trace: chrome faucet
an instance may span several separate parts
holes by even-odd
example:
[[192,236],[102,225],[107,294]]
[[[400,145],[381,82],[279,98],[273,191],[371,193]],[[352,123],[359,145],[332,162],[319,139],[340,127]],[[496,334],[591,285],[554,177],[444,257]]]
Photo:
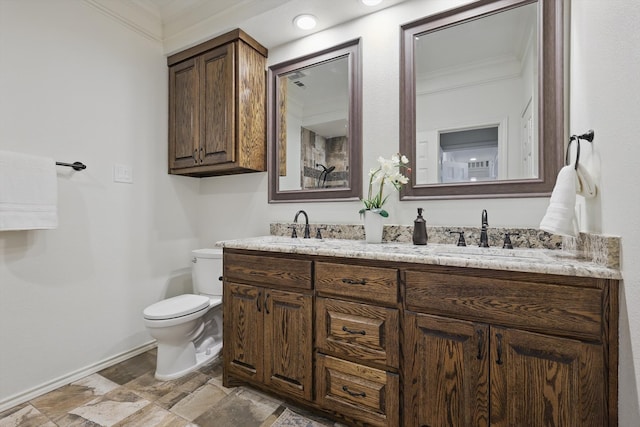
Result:
[[303,238],[310,238],[310,230],[308,217],[307,213],[303,210],[299,210],[296,214],[294,218],[294,223],[298,224],[297,223],[298,217],[301,213],[304,214],[305,219],[305,223],[304,234]]
[[481,230],[479,247],[489,247],[487,230],[488,226],[488,215],[486,210],[485,208],[482,212],[481,222]]

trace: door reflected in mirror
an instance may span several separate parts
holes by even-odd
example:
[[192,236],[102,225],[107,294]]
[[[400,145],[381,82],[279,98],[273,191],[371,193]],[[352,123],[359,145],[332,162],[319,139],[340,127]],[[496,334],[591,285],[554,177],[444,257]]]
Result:
[[322,51],[269,67],[268,121],[269,175],[269,202],[323,200],[358,200],[361,196],[361,96],[359,39]]
[[418,35],[415,41],[416,131],[416,184],[424,184],[538,178],[537,98],[538,94],[537,4],[534,3],[450,27]]

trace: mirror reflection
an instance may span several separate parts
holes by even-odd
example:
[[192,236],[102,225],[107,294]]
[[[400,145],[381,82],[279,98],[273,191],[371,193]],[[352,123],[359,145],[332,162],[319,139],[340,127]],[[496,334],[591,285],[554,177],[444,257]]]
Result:
[[348,148],[348,124],[349,92],[348,59],[344,57],[293,71],[280,76],[279,81],[282,110],[278,113],[282,116],[279,146],[279,191],[326,188],[343,188],[347,186],[349,161]]
[[359,38],[317,53],[269,67],[268,105],[269,189],[269,202],[323,200],[357,200],[362,194],[361,143],[361,95]]
[[416,131],[416,184],[424,184],[538,178],[537,98],[538,94],[537,4],[529,4],[465,23],[418,35],[415,41]]
[[562,163],[563,143],[565,139],[564,116],[565,111],[563,58],[565,38],[562,3],[554,0],[482,0],[426,17],[402,26],[401,53],[401,69],[400,150],[409,154],[413,171],[410,184],[401,190],[401,199],[549,196]]

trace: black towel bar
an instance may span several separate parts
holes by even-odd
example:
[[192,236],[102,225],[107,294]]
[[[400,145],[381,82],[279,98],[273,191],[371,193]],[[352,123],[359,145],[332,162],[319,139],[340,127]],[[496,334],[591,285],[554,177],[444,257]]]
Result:
[[575,166],[575,170],[577,170],[579,161],[580,153],[580,140],[586,140],[592,142],[594,138],[594,130],[590,130],[585,133],[581,135],[572,135],[568,143],[565,156],[565,165],[569,165],[570,163],[569,159],[571,143],[575,140],[577,141],[576,156]]
[[56,162],[56,165],[60,166],[71,167],[75,170],[78,171],[85,169],[86,169],[86,165],[80,162],[74,162],[73,164],[60,162]]

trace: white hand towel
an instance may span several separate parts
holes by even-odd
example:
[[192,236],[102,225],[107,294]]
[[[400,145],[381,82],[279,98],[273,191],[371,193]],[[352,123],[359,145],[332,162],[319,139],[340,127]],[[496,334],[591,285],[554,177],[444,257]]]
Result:
[[579,163],[576,171],[577,177],[577,185],[576,190],[577,194],[584,196],[586,198],[592,198],[596,196],[597,190],[596,184],[587,169]]
[[575,217],[575,211],[577,180],[577,176],[574,164],[562,168],[559,173],[550,199],[550,203],[544,216],[540,224],[540,229],[547,231],[553,234],[576,237],[578,233],[577,223]]
[[48,158],[4,151],[0,151],[0,230],[48,229],[56,228],[58,223],[57,212],[57,181],[55,160]]

